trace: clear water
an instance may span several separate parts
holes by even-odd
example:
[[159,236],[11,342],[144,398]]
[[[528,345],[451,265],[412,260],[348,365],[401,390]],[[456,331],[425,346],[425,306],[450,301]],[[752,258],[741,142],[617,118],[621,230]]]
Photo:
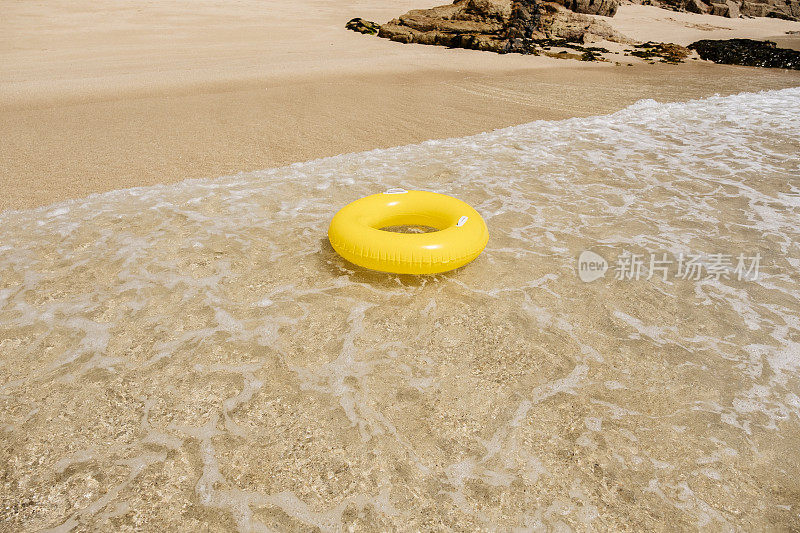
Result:
[[[526,529],[616,529],[630,523],[642,528],[787,529],[800,527],[800,247],[800,88],[671,104],[643,101],[610,116],[528,124],[480,135],[336,157],[219,179],[113,192],[42,209],[0,214],[0,397],[3,407],[3,520],[13,529],[142,529],[337,530]],[[367,272],[338,259],[326,241],[327,221],[348,201],[392,187],[434,190],[464,199],[485,216],[491,236],[486,252],[470,265],[445,275],[414,278]],[[718,279],[682,279],[671,270],[667,279],[615,279],[616,260],[626,254],[704,255],[699,263],[710,269],[712,253],[731,255],[734,264]],[[589,249],[610,262],[606,276],[588,283],[579,280],[576,258]],[[757,279],[738,279],[733,268],[738,254],[761,258]]]

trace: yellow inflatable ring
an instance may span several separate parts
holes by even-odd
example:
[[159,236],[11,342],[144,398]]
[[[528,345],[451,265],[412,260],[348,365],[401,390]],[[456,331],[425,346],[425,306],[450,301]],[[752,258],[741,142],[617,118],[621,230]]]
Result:
[[[488,241],[488,230],[480,214],[464,202],[446,195],[424,191],[408,191],[401,189],[391,189],[386,192],[365,197],[348,204],[333,217],[328,232],[330,242],[336,252],[350,262],[369,269],[386,272],[409,274],[433,274],[455,269],[472,261],[482,252]],[[380,228],[404,225],[428,226],[439,230],[434,232],[413,234],[384,231]]]

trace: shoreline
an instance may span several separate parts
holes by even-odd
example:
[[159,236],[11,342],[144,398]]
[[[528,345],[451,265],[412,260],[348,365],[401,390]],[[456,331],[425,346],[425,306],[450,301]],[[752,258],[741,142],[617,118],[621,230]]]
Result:
[[110,99],[1,109],[0,128],[7,133],[7,156],[0,164],[0,188],[7,192],[0,201],[0,211],[28,209],[111,190],[235,174],[341,154],[418,143],[426,140],[464,136],[538,120],[555,120],[613,113],[643,98],[665,102],[691,100],[715,94],[730,94],[800,86],[800,72],[758,69],[756,77],[748,74],[750,68],[695,62],[682,65],[586,65],[578,64],[500,72],[421,72],[403,74],[353,75],[302,78],[283,83],[237,82],[215,91],[184,89]]
[[[0,127],[5,134],[4,158],[0,158],[0,211],[26,209],[116,189],[228,175],[340,154],[463,136],[542,119],[551,120],[612,113],[646,97],[662,101],[684,101],[710,95],[800,86],[800,72],[725,66],[690,60],[680,65],[647,64],[636,58],[619,56],[621,65],[396,43],[343,29],[350,15],[385,21],[412,8],[432,7],[442,0],[354,3],[341,11],[322,0],[294,8],[276,2],[247,0],[232,7],[205,0],[189,5],[185,0],[99,5],[83,0],[70,3],[48,0],[40,4],[10,1],[7,17],[0,24],[0,67],[8,74],[0,83]],[[621,30],[643,24],[678,42],[691,36],[729,37],[736,34],[767,37],[800,25],[788,21],[733,19],[672,12],[646,6],[625,5],[609,22]],[[716,30],[701,30],[692,22],[713,17]]]

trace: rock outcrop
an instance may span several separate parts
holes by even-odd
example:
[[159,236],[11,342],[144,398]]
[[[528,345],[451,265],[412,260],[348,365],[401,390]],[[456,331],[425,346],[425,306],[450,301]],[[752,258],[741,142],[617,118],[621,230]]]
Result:
[[381,26],[378,36],[405,43],[415,43],[493,51],[500,53],[536,53],[536,41],[546,39],[563,39],[571,42],[586,43],[604,39],[624,42],[628,41],[607,23],[582,13],[612,16],[616,11],[619,0],[561,0],[550,2],[541,2],[533,0],[457,0],[453,4],[422,10],[413,10]]
[[377,35],[380,29],[380,25],[374,22],[370,21],[360,18],[354,18],[347,22],[345,27],[350,30],[365,34],[372,35]]
[[599,15],[613,17],[616,12],[620,2],[617,0],[552,0],[557,3],[576,13]]
[[782,48],[777,48],[776,43],[771,41],[758,41],[747,39],[732,39],[728,40],[703,40],[692,43],[689,48],[697,51],[702,59],[710,60],[716,63],[763,67],[779,68],[800,70],[800,51]]
[[741,16],[752,17],[769,17],[790,20],[800,20],[800,0],[759,0],[755,1],[749,0],[633,0],[646,5],[653,5],[667,9],[704,14],[711,14],[731,18],[737,18]]
[[732,0],[728,0],[722,3],[711,3],[711,15],[721,16],[729,18],[739,18],[740,12],[739,3],[735,2]]
[[[575,12],[568,10],[561,5],[551,2],[541,3],[540,30],[548,39],[564,39],[574,42],[590,43],[600,40],[605,40],[626,43],[630,40],[615,30],[607,23],[602,20],[580,12]],[[615,4],[613,12],[617,10]]]
[[635,50],[626,50],[632,56],[639,57],[648,61],[653,61],[658,57],[662,62],[674,64],[681,63],[690,55],[691,51],[687,48],[674,43],[664,43],[648,42],[646,43],[634,45]]

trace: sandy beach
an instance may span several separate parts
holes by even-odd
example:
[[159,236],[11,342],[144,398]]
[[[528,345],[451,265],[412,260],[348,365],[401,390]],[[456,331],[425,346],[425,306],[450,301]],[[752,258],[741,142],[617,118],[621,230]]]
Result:
[[[342,5],[321,1],[297,4],[245,1],[233,3],[170,1],[107,4],[84,1],[6,2],[0,28],[0,126],[5,136],[0,172],[0,210],[29,208],[109,190],[249,171],[338,154],[476,133],[541,119],[559,119],[613,112],[643,98],[671,101],[799,85],[800,73],[756,70],[707,64],[648,65],[632,59],[621,66],[403,44],[345,31],[342,24],[354,15],[383,22],[412,8],[432,7],[438,1],[352,2]],[[700,38],[784,36],[791,46],[798,40],[785,32],[800,29],[800,23],[771,19],[732,19],[675,13],[647,6],[626,5],[610,22],[633,39],[649,38],[686,44]]]
[[[343,29],[352,16],[381,22],[442,0],[278,2],[274,0],[5,1],[0,8],[0,517],[0,531],[316,532],[455,531],[800,531],[800,279],[798,154],[800,150],[800,71],[715,65],[690,56],[683,64],[647,63],[622,39],[609,43],[608,63],[404,44]],[[625,4],[609,24],[630,38],[688,44],[700,38],[765,37],[797,49],[800,23],[770,18],[721,18]],[[325,231],[342,207],[368,195],[384,203],[369,229],[359,213],[352,215],[353,257],[370,253],[380,267],[403,255],[401,246],[375,253],[373,243],[401,243],[419,269],[470,263],[443,273],[414,276],[368,270],[345,260]],[[396,187],[449,194],[447,214],[434,199],[424,210],[380,193]],[[378,230],[409,220],[444,231],[393,236]],[[444,252],[457,240],[470,249],[424,262],[413,250]],[[534,19],[519,11],[505,20],[513,32]]]

